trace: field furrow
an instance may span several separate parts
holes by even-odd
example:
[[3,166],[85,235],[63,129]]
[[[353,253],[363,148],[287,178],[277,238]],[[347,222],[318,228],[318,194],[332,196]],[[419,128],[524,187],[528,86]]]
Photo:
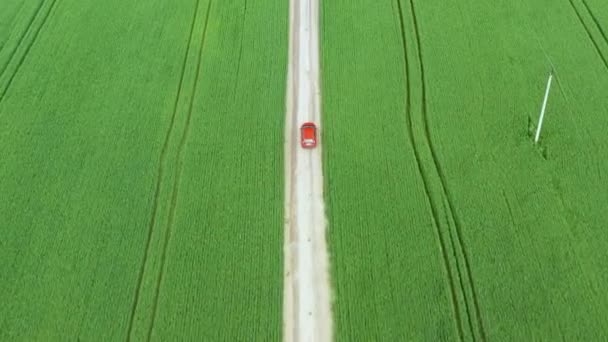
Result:
[[447,185],[447,181],[439,160],[437,154],[430,131],[429,115],[427,107],[428,106],[426,85],[425,70],[423,59],[420,27],[418,21],[414,4],[414,0],[409,0],[415,35],[418,54],[418,59],[420,70],[420,78],[422,102],[422,125],[424,128],[424,137],[431,153],[431,158],[433,162],[433,169],[437,174],[440,181],[439,185],[447,206],[444,205],[444,209],[449,217],[448,224],[450,229],[450,233],[457,237],[451,243],[459,256],[457,260],[457,267],[461,281],[468,311],[469,323],[473,337],[482,341],[486,340],[486,337],[474,282],[470,263],[466,247],[463,241],[461,222],[454,208],[455,207]]
[[43,6],[44,0],[21,1],[17,0],[11,0],[4,4],[0,17],[0,75],[3,74],[8,64],[15,54],[19,46],[23,41],[28,31],[34,24],[35,20]]
[[[608,272],[608,171],[608,3],[604,0],[522,0],[486,2],[475,0],[318,0],[182,0],[1,0],[0,11],[0,341],[269,341],[330,337],[340,341],[608,341]],[[301,125],[309,120],[318,125],[316,151],[303,148]]]
[[[0,50],[0,103],[3,100],[17,72],[18,72],[31,48],[44,26],[49,16],[52,12],[57,0],[39,0],[37,1],[29,1],[23,4],[22,11],[18,12],[19,16],[17,21],[10,32],[15,32],[18,38],[11,40],[10,34],[7,41]],[[23,22],[27,22],[26,26],[18,25]],[[31,14],[26,10],[31,9]]]
[[[600,248],[606,239],[593,240],[604,221],[605,194],[599,191],[606,166],[597,153],[606,149],[600,132],[608,123],[601,115],[606,109],[606,79],[600,6],[574,1],[579,17],[568,2],[539,1],[484,5],[478,2],[394,1],[392,15],[383,4],[324,4],[324,148],[333,278],[335,282],[337,338],[348,340],[356,336],[387,340],[434,331],[427,309],[443,307],[440,325],[451,333],[439,335],[448,340],[597,339],[606,335],[606,326],[599,319],[606,298],[598,292],[604,277],[599,265],[607,255]],[[391,268],[393,262],[405,263],[417,253],[431,253],[436,284],[443,283],[442,301],[426,301],[424,310],[408,304],[396,309],[384,300],[404,290],[390,280],[410,278],[407,268]],[[556,78],[539,147],[531,141],[546,81],[551,69]],[[400,322],[408,331],[392,325],[392,319],[413,311],[418,320]],[[396,229],[401,219],[409,223],[402,239]],[[416,203],[404,202],[393,192],[405,191]],[[403,202],[408,213],[402,218],[396,213]],[[391,231],[391,242],[381,240],[386,231]],[[394,151],[404,152],[402,166]],[[418,242],[415,249],[408,248],[410,240]],[[585,200],[575,188],[590,195]],[[418,234],[422,228],[431,236]],[[409,297],[417,295],[408,287]],[[363,311],[377,319],[365,318]]]
[[[201,1],[197,0],[194,4],[186,52],[185,50],[178,88],[170,121],[160,154],[154,195],[154,199],[144,254],[143,261],[140,268],[137,285],[134,296],[132,311],[130,317],[127,335],[130,340],[132,338],[135,321],[135,317],[138,313],[138,306],[140,305],[143,280],[150,253],[158,252],[151,248],[153,236],[164,235],[164,246],[168,245],[169,233],[163,234],[167,229],[161,220],[162,231],[157,225],[157,216],[159,208],[164,208],[166,203],[173,203],[172,195],[170,202],[161,196],[161,187],[165,178],[165,169],[170,168],[167,161],[167,155],[171,155],[170,150],[170,142],[175,139],[172,134],[183,119],[178,113],[183,111],[183,106],[179,107],[184,101],[182,94],[190,93],[190,95],[183,95],[192,101],[196,81],[188,83],[187,69],[200,66],[203,45],[199,43],[198,53],[193,61],[190,54],[194,44],[197,51],[196,45],[193,41],[194,36],[197,32],[195,29],[196,25],[206,25],[207,21],[197,22],[201,9],[200,5]],[[147,330],[147,339],[152,328],[157,304],[159,287],[159,280],[153,285],[153,291],[151,309],[143,311],[142,315],[150,320],[149,326]],[[162,271],[167,247],[163,247],[158,272],[158,279],[162,278]],[[208,9],[203,15],[209,13]],[[172,166],[176,170],[175,165]]]
[[[154,178],[166,125],[172,108],[188,31],[187,18],[192,16],[187,7],[170,9],[167,5],[156,1],[152,7],[119,1],[101,4],[93,1],[76,1],[60,0],[38,36],[0,105],[1,174],[4,195],[0,201],[0,213],[3,229],[3,246],[0,258],[3,266],[2,303],[0,335],[3,340],[125,339],[153,200]],[[115,18],[111,26],[97,18]],[[141,55],[146,49],[154,49],[155,55]]]
[[[410,58],[408,55],[408,40],[405,28],[404,12],[400,1],[396,0],[399,19],[399,24],[401,32],[406,79],[406,112],[408,133],[410,144],[415,156],[421,179],[422,179],[428,200],[431,204],[431,210],[433,217],[433,224],[436,230],[440,248],[446,270],[447,279],[450,289],[455,318],[460,340],[464,339],[465,334],[463,328],[463,319],[470,321],[470,317],[468,312],[464,312],[465,318],[462,317],[461,306],[463,286],[461,281],[456,283],[457,279],[461,279],[461,275],[459,271],[453,269],[451,256],[455,254],[451,251],[453,247],[453,242],[448,247],[447,240],[440,224],[444,220],[438,211],[437,204],[433,203],[433,199],[431,181],[423,165],[423,159],[420,151],[422,147],[418,146],[414,138],[414,129],[412,107],[412,81],[413,77],[410,77]],[[418,71],[423,75],[420,55],[417,61],[419,67]],[[467,337],[471,332],[471,327],[469,323]],[[423,78],[421,83],[416,85],[424,85]],[[422,94],[425,90],[422,86]],[[409,1],[407,5],[412,5]]]
[[595,23],[599,27],[603,37],[608,40],[608,5],[606,2],[599,0],[584,0],[583,4],[587,9],[592,16]]
[[179,191],[180,179],[182,175],[182,171],[184,146],[189,134],[193,111],[194,95],[196,94],[197,88],[201,74],[201,65],[210,12],[213,1],[209,0],[207,5],[206,14],[199,45],[198,58],[196,64],[194,83],[186,115],[184,127],[177,147],[174,180],[169,207],[168,222],[161,252],[160,270],[155,285],[154,299],[151,309],[152,313],[150,326],[147,335],[147,340],[150,340],[158,310],[158,301],[164,274],[166,271],[166,259],[168,246],[171,240],[177,202],[177,198]]
[[[282,143],[287,45],[287,4],[271,1],[254,4],[243,1],[228,3],[192,0],[178,5],[159,0],[146,2],[46,0],[10,63],[10,87],[0,105],[0,179],[3,195],[0,199],[0,224],[4,229],[0,241],[0,302],[0,340],[105,340],[244,339],[279,340],[281,335],[282,275]],[[14,63],[21,64],[16,74],[11,69]]]
[[605,56],[608,54],[608,42],[602,28],[596,18],[590,10],[586,2],[585,1],[569,0],[570,5],[580,23],[585,30],[590,41],[600,57],[607,70],[608,70],[608,57]]
[[[325,172],[328,209],[330,253],[332,257],[332,274],[336,296],[334,309],[337,340],[367,339],[386,340],[450,340],[471,338],[460,275],[456,268],[455,250],[450,241],[437,172],[431,172],[432,161],[428,146],[419,140],[424,137],[424,129],[421,125],[422,103],[420,69],[410,7],[408,2],[366,3],[354,5],[345,1],[324,5],[323,50]],[[418,264],[422,257],[426,262]]]
[[[487,338],[570,338],[583,336],[592,339],[603,335],[604,330],[593,317],[570,322],[564,318],[575,313],[584,316],[583,304],[591,310],[599,309],[590,300],[602,301],[592,289],[598,285],[597,270],[589,272],[589,262],[601,255],[584,252],[584,235],[594,230],[571,217],[564,218],[562,209],[580,200],[561,199],[555,183],[555,161],[565,157],[569,148],[581,148],[595,140],[594,134],[582,134],[573,145],[559,145],[556,133],[565,138],[579,135],[569,133],[583,128],[585,121],[598,111],[590,110],[587,115],[568,115],[573,98],[596,98],[595,106],[603,106],[594,93],[605,87],[603,64],[586,37],[587,33],[566,3],[559,8],[548,4],[515,3],[499,7],[482,5],[471,1],[441,8],[450,20],[439,21],[433,14],[440,5],[430,2],[417,6],[419,22],[425,24],[421,39],[424,50],[430,134],[455,212],[462,238],[475,287],[478,309]],[[558,76],[549,102],[548,125],[544,127],[541,148],[535,148],[527,131],[527,121],[536,122],[546,79],[552,67]],[[573,82],[590,92],[584,96],[571,94]],[[572,77],[575,71],[584,72],[587,84]],[[597,178],[586,176],[581,184],[597,182]],[[534,20],[542,14],[547,21]],[[591,69],[598,75],[590,77]]]
[[608,43],[608,35],[605,30],[604,28],[608,23],[606,22],[602,23],[597,15],[594,13],[587,0],[581,0],[583,5],[588,13],[591,17],[593,21],[600,33],[602,38],[607,45]]
[[[412,46],[409,58],[407,48],[404,49],[406,69],[411,65],[415,65],[416,70],[407,70],[407,89],[415,92],[406,95],[409,108],[411,106],[409,98],[413,96],[421,96],[413,110],[408,113],[409,119],[409,129],[408,133],[411,137],[413,149],[421,166],[421,175],[426,185],[434,217],[435,224],[442,251],[447,250],[445,260],[446,267],[448,271],[448,280],[452,287],[459,287],[452,291],[455,305],[457,323],[460,327],[460,331],[467,331],[460,336],[476,339],[485,340],[485,335],[476,292],[466,248],[463,244],[460,222],[456,215],[443,173],[431,137],[427,106],[427,93],[419,25],[416,16],[416,9],[413,1],[408,1],[405,5],[406,11],[400,18],[406,17],[401,23],[403,32],[404,48],[408,40]],[[468,326],[464,326],[462,320],[468,321]],[[410,24],[405,28],[406,20]],[[459,301],[465,307],[460,308]],[[403,11],[400,4],[398,10]]]
[[[195,36],[202,40],[200,64],[192,68],[194,80],[191,96],[185,98],[182,123],[174,142],[172,174],[166,178],[173,186],[164,190],[167,201],[161,213],[165,231],[154,248],[158,273],[146,275],[153,299],[144,311],[153,317],[146,333],[151,340],[173,340],[185,335],[211,340],[239,340],[244,339],[277,340],[281,338],[283,215],[282,144],[287,46],[287,4],[271,1],[255,4],[244,0],[231,3],[201,2],[201,7],[209,8],[206,22]],[[184,312],[192,313],[184,318]]]

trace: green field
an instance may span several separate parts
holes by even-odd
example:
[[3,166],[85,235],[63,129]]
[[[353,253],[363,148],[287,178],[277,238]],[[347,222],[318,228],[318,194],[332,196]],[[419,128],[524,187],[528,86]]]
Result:
[[[600,1],[539,1],[486,4],[469,0],[454,2],[405,0],[401,1],[323,2],[323,58],[325,161],[332,270],[336,298],[334,308],[338,339],[399,340],[602,340],[608,336],[608,298],[602,290],[608,279],[605,270],[608,258],[606,170],[607,133],[608,87],[608,42],[606,38],[608,5]],[[553,66],[557,81],[552,91],[540,147],[531,142],[548,74]]]
[[258,2],[236,1],[138,1],[47,0],[43,1],[3,1],[0,5],[0,157],[0,227],[0,341],[133,340],[174,340],[178,337],[211,340],[277,340],[281,337],[282,276],[283,184],[282,135],[287,53],[288,3],[271,0]]
[[[179,341],[279,341],[283,334],[284,129],[289,27],[289,0],[248,1],[2,0],[0,10],[0,341]],[[333,302],[334,336],[341,341],[600,341],[608,339],[608,272],[608,160],[608,7],[603,0],[545,0],[500,2],[419,0],[321,1],[321,20],[323,161]],[[555,76],[540,144],[532,142],[547,77],[552,70]]]

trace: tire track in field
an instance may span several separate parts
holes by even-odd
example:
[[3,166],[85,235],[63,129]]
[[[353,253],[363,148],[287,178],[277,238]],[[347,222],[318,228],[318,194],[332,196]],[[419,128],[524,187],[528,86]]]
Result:
[[46,0],[41,0],[38,6],[32,15],[29,21],[18,40],[17,43],[11,52],[10,55],[5,64],[0,72],[0,77],[3,76],[10,63],[13,59],[23,42],[28,33],[33,25],[34,21],[38,16]]
[[596,51],[602,60],[603,62],[604,67],[608,70],[608,60],[604,55],[601,50],[598,43],[591,32],[589,27],[588,26],[585,22],[580,12],[576,6],[575,5],[573,0],[568,0],[571,8],[572,8],[576,15],[579,21],[585,30],[589,39],[590,39]]
[[[468,324],[474,341],[477,333],[481,342],[487,339],[479,305],[478,297],[467,251],[462,235],[462,224],[455,212],[452,198],[447,186],[447,181],[437,155],[435,146],[431,137],[428,118],[427,99],[426,81],[419,25],[414,0],[408,0],[417,52],[418,65],[420,73],[421,103],[421,116],[423,132],[421,138],[429,148],[432,165],[427,166],[434,171],[439,181],[437,185],[444,203],[440,206],[445,210],[444,214],[451,246],[454,254],[454,261],[463,297]],[[432,198],[430,198],[434,212],[436,222],[440,223],[439,217],[440,203],[433,204]],[[475,314],[475,323],[471,312],[468,306],[472,306]],[[410,127],[410,134],[414,135],[414,128]],[[443,249],[447,245],[443,240]],[[462,253],[462,260],[457,256]],[[410,126],[414,125],[410,118]],[[412,88],[408,85],[408,91]],[[418,157],[418,163],[422,160]],[[439,233],[441,227],[437,227]],[[444,259],[449,263],[450,259]],[[453,296],[454,301],[458,299]],[[452,286],[456,286],[453,281]],[[452,233],[456,236],[455,240]]]
[[[11,86],[14,79],[24,62],[31,49],[38,37],[42,29],[45,25],[56,6],[57,0],[49,0],[51,3],[48,10],[44,15],[42,21],[38,27],[34,27],[34,31],[33,36],[19,60],[14,70],[5,85],[0,85],[2,89],[0,93],[0,104],[4,99],[6,94]],[[20,40],[11,57],[8,61],[2,73],[0,73],[0,78],[4,77],[4,75],[10,64],[14,58],[22,43],[30,30],[42,7],[46,2],[43,0],[40,5]]]
[[[486,341],[486,335],[481,314],[477,293],[467,250],[462,237],[462,225],[454,209],[452,197],[448,189],[446,178],[436,153],[436,149],[433,142],[429,128],[426,92],[426,87],[425,70],[423,62],[422,48],[420,36],[420,31],[415,9],[414,0],[409,0],[411,8],[413,23],[415,30],[416,40],[418,48],[418,57],[420,65],[422,93],[423,119],[425,132],[425,136],[429,146],[435,169],[436,169],[441,183],[441,188],[448,205],[448,212],[451,216],[455,225],[456,234],[458,241],[458,245],[462,251],[467,276],[471,289],[474,308],[476,312],[477,320],[480,336],[482,341]],[[466,290],[464,292],[466,297]]]
[[194,82],[188,108],[185,126],[178,146],[173,188],[169,212],[169,217],[161,257],[160,267],[161,267],[155,286],[154,297],[152,307],[152,318],[147,335],[147,340],[150,342],[158,310],[158,305],[160,290],[166,269],[166,256],[174,225],[175,212],[177,205],[177,199],[179,192],[179,186],[183,168],[183,152],[189,134],[195,96],[197,91],[201,72],[202,57],[204,49],[209,19],[213,0],[209,0],[207,7],[203,31],[201,37]]
[[174,104],[169,126],[165,136],[159,159],[152,211],[150,222],[148,226],[146,244],[143,258],[138,275],[138,279],[134,295],[134,300],[132,304],[127,333],[127,341],[130,341],[134,323],[134,319],[140,299],[140,293],[144,275],[145,267],[147,265],[154,228],[156,224],[156,218],[160,200],[160,195],[161,185],[164,173],[164,166],[170,139],[174,130],[178,109],[179,102],[184,86],[187,61],[191,48],[191,46],[200,0],[196,0],[194,12],[189,33],[187,48],[184,54],[177,94],[175,98]]
[[[445,239],[439,225],[439,217],[436,206],[433,203],[430,187],[430,181],[425,174],[422,165],[419,148],[414,140],[411,103],[411,78],[406,76],[406,113],[408,133],[410,143],[413,149],[416,162],[419,173],[422,179],[425,193],[430,205],[433,218],[433,225],[436,229],[443,261],[444,267],[448,276],[448,280],[455,319],[458,330],[458,334],[461,341],[465,338],[462,327],[462,319],[460,316],[460,312],[456,287],[454,280],[453,270],[450,265]],[[405,24],[401,2],[400,0],[396,0],[399,20],[400,22],[400,30],[406,73],[409,73],[410,65],[408,56],[407,41],[405,31]]]
[[608,36],[604,30],[604,29],[600,22],[595,15],[588,4],[587,0],[582,0],[582,2],[585,8],[591,17],[600,33],[604,41],[608,44]]

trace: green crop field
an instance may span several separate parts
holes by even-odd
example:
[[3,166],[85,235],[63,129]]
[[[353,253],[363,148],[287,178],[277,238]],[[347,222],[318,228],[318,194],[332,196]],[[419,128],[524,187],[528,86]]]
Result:
[[[608,334],[608,297],[603,293],[608,255],[606,171],[608,90],[608,4],[593,0],[482,2],[467,0],[455,2],[404,0],[399,1],[323,2],[324,155],[333,281],[335,294],[334,310],[337,339],[398,340],[604,340]],[[539,147],[533,144],[533,135],[547,78],[553,67],[556,78]]]
[[211,340],[278,340],[281,336],[283,216],[283,131],[288,29],[288,4],[283,1],[126,1],[60,0],[16,1],[0,1],[0,299],[0,341],[174,340],[184,338]]
[[[283,288],[285,121],[290,1],[148,0],[1,0],[0,5],[0,341],[279,341],[283,335]],[[506,2],[415,0],[321,0],[322,136],[325,204],[328,228],[334,337],[341,341],[602,341],[608,339],[608,272],[608,160],[608,3],[603,0],[517,0]],[[540,143],[534,145],[534,134],[549,73],[554,76]]]

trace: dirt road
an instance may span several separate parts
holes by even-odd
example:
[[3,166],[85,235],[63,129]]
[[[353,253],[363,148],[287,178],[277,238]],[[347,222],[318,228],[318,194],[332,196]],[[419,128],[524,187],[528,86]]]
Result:
[[285,280],[284,303],[284,341],[330,341],[332,336],[331,303],[327,248],[326,244],[323,187],[321,126],[319,132],[318,146],[311,150],[302,149],[299,144],[299,128],[302,123],[311,121],[320,126],[320,90],[319,35],[319,0],[291,0],[290,9],[290,37],[285,136],[285,178],[286,182],[285,203],[286,222],[285,227]]

